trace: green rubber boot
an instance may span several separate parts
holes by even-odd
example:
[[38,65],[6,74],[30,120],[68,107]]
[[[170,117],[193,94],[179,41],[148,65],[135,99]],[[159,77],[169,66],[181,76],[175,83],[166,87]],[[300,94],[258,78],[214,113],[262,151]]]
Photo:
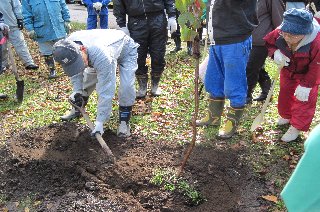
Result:
[[197,120],[196,122],[196,126],[219,126],[220,124],[221,116],[223,111],[225,100],[226,99],[216,99],[210,98],[209,101],[209,105],[206,116],[200,120]]
[[244,111],[244,107],[240,108],[237,108],[229,107],[227,115],[227,119],[224,124],[219,130],[218,138],[219,137],[225,139],[231,138],[236,132],[237,128],[237,127],[242,116]]

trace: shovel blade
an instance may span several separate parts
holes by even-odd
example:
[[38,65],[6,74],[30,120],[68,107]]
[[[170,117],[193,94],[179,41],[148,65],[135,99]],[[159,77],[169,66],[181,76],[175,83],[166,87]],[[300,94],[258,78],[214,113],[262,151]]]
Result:
[[252,132],[258,128],[261,124],[263,121],[263,115],[260,113],[254,120],[251,126],[251,130],[250,128],[251,132]]
[[16,92],[16,97],[19,103],[21,103],[23,101],[24,93],[24,82],[23,80],[19,80],[17,81],[16,82],[17,87]]

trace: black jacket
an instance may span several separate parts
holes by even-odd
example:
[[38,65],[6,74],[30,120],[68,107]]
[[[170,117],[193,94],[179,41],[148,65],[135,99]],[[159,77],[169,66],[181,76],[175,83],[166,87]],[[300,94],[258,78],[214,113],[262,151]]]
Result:
[[[207,4],[207,13],[208,33],[210,33],[210,28],[211,28],[213,35],[214,40],[216,44],[228,44],[237,43],[243,41],[250,36],[253,30],[258,24],[257,13],[257,0],[215,0],[213,5],[210,8],[211,0],[209,0]],[[212,21],[209,19],[212,18]],[[212,10],[209,9],[212,8]]]
[[115,16],[119,27],[125,27],[126,25],[126,14],[130,17],[147,16],[148,14],[164,12],[165,9],[168,16],[169,17],[175,17],[175,1],[173,0],[113,0],[113,13]]

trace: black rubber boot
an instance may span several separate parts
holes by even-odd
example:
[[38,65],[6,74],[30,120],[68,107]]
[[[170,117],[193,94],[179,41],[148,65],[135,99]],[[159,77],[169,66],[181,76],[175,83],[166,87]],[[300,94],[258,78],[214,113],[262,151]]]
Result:
[[182,49],[181,46],[181,40],[180,36],[176,36],[174,39],[175,44],[176,46],[174,50],[174,52],[177,52],[181,50]]
[[187,41],[187,49],[188,55],[192,56],[193,54],[192,45],[193,45],[191,41]]
[[162,92],[161,88],[159,88],[159,84],[161,76],[162,75],[152,75],[151,78],[151,95],[154,96],[160,96]]
[[35,64],[31,64],[25,67],[27,70],[36,70],[40,67],[39,66]]
[[45,55],[44,58],[49,70],[49,74],[48,78],[50,79],[58,77],[56,75],[56,73],[54,61],[54,59],[52,55]]
[[229,107],[227,115],[227,119],[224,124],[222,128],[219,129],[219,132],[218,137],[221,138],[226,139],[230,138],[236,133],[237,127],[239,124],[239,123],[244,111],[244,107],[240,108],[237,108]]
[[0,93],[0,99],[6,99],[8,96],[5,94]]
[[216,99],[210,98],[209,100],[209,104],[207,112],[205,117],[200,120],[197,120],[196,122],[196,126],[210,126],[208,125],[215,126],[219,126],[220,124],[221,116],[224,108],[225,100],[226,99]]
[[136,98],[139,99],[145,98],[147,91],[148,76],[146,75],[136,75],[137,80],[138,82],[139,88],[136,94]]
[[132,110],[132,106],[120,106],[119,109],[119,126],[117,132],[118,137],[127,137],[131,135],[130,128],[129,119],[130,121]]
[[271,80],[270,78],[263,81],[258,80],[260,81],[258,81],[260,86],[262,90],[262,91],[259,97],[258,97],[253,100],[258,101],[264,101],[267,97],[269,91],[271,87]]
[[246,100],[246,104],[251,104],[253,99],[252,95],[254,88],[255,87],[253,87],[249,85],[248,84],[247,96]]

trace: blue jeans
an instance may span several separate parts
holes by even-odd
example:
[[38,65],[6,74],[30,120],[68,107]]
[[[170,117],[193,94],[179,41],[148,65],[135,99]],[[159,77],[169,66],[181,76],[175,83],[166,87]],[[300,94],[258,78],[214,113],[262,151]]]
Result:
[[42,42],[38,42],[38,46],[39,46],[40,53],[42,56],[51,55],[53,54],[53,45],[59,40],[54,40],[52,41]]
[[242,42],[238,43],[223,45],[214,45],[210,46],[209,58],[206,75],[205,76],[205,87],[207,92],[214,98],[226,98],[230,100],[230,106],[236,108],[240,107],[244,107],[246,102],[247,92],[247,88],[246,67],[249,56],[250,50],[252,46],[252,38],[251,36]]
[[[97,25],[97,20],[98,22],[97,15],[89,15],[87,19],[87,28],[88,30],[93,29],[97,29],[98,26]],[[100,27],[101,29],[108,29],[108,15],[102,15],[98,16],[100,17]]]

